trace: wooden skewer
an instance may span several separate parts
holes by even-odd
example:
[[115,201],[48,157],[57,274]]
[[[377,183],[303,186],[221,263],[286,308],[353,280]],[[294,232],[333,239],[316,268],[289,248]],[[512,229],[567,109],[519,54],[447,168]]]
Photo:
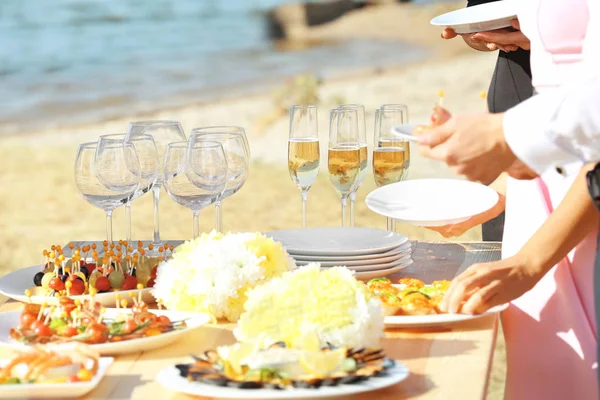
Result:
[[439,97],[438,101],[438,105],[439,107],[443,107],[444,99],[444,91],[442,90],[441,89],[438,93],[438,97]]
[[486,100],[487,98],[487,92],[485,91],[481,91],[480,93],[480,97],[483,101],[484,107],[484,112],[486,112],[486,114],[489,110],[488,109],[488,105]]
[[42,316],[44,311],[47,306],[47,304],[45,302],[41,304],[40,310],[38,314],[37,319],[38,320],[40,320],[41,316]]

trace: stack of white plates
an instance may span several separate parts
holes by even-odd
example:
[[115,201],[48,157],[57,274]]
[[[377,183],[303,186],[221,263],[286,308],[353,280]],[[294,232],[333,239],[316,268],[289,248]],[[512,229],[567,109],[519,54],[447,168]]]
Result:
[[355,271],[357,279],[365,280],[372,279],[389,275],[409,266],[412,262],[411,257],[411,245],[406,236],[396,233],[383,230],[368,228],[334,228],[325,227],[317,228],[286,230],[267,232],[266,235],[281,243],[295,260],[298,267],[312,263],[320,263],[322,267],[344,266]]

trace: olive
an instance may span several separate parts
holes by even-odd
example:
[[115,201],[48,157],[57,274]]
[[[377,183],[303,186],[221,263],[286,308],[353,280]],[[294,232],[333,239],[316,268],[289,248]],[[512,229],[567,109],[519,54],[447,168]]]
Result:
[[64,274],[60,276],[60,278],[62,282],[66,282],[69,276],[66,274]]
[[135,277],[137,276],[136,273],[137,275],[136,270],[136,268],[132,268],[131,272],[131,276]]
[[89,273],[88,269],[84,266],[81,266],[80,269],[80,271],[84,274],[86,278],[89,278]]
[[122,286],[123,282],[125,278],[123,273],[120,271],[116,270],[112,272],[111,272],[108,277],[110,284],[111,287],[115,289],[120,289]]
[[44,272],[39,272],[37,273],[36,273],[33,279],[34,284],[37,286],[42,286],[42,279],[44,276]]

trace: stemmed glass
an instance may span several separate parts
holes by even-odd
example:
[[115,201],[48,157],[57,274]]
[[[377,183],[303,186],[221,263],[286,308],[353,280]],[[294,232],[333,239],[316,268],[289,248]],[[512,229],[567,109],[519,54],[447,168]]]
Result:
[[218,200],[227,183],[227,164],[222,145],[217,142],[203,141],[193,143],[188,147],[188,142],[175,142],[168,145],[163,169],[165,189],[172,199],[179,204],[193,211],[193,232],[194,238],[199,236],[199,211]]
[[365,109],[364,105],[358,104],[346,104],[338,106],[339,109],[348,110],[356,110],[358,121],[358,138],[360,149],[360,170],[358,180],[354,191],[350,195],[350,225],[352,228],[355,224],[354,220],[355,218],[355,208],[356,194],[358,189],[364,180],[365,179],[368,165],[368,154],[366,134],[366,130]]
[[215,204],[216,230],[221,233],[223,229],[221,203],[226,198],[238,192],[244,184],[248,176],[249,170],[250,150],[244,129],[240,127],[228,126],[216,126],[214,127],[208,127],[196,128],[192,130],[188,141],[191,147],[194,142],[201,141],[215,141],[221,143],[226,157],[228,172],[226,188],[216,201]]
[[[383,110],[394,110],[397,112],[392,114],[394,120],[402,120],[398,124],[409,124],[408,110],[408,106],[401,104],[385,104],[380,107]],[[406,157],[406,169],[403,178],[405,180],[408,176],[408,169],[410,165],[410,142],[406,140],[400,140],[399,143],[401,143],[401,147],[404,148]]]
[[131,202],[147,193],[152,189],[161,173],[161,168],[156,147],[152,136],[143,134],[131,137],[128,142],[125,142],[126,134],[110,134],[100,136],[98,143],[98,148],[103,148],[108,144],[113,145],[117,144],[130,143],[133,147],[138,158],[140,169],[140,179],[138,187],[128,200],[126,204],[126,241],[131,242]]
[[345,226],[347,198],[355,189],[360,171],[360,144],[358,140],[358,131],[357,114],[356,110],[333,109],[330,113],[330,124],[328,154],[328,162],[329,178],[340,198],[342,215],[342,226]]
[[106,215],[106,233],[108,242],[112,242],[112,214],[113,210],[125,204],[138,185],[139,179],[139,165],[133,146],[107,146],[97,156],[98,142],[87,142],[79,145],[74,165],[74,173],[76,186],[81,196],[92,205],[105,211]]
[[316,180],[319,171],[320,157],[320,152],[318,132],[317,105],[295,105],[290,108],[290,122],[288,148],[288,170],[293,181],[301,191],[302,207],[302,227],[306,229],[306,209],[308,192]]
[[[162,168],[168,144],[174,142],[187,140],[185,134],[180,122],[176,121],[160,120],[152,120],[148,121],[139,121],[130,123],[126,136],[125,141],[129,141],[133,137],[144,134],[152,136],[157,149],[159,160],[159,166]],[[154,203],[154,225],[153,244],[155,249],[158,249],[162,243],[160,238],[159,215],[159,210],[160,190],[163,185],[163,174],[159,173],[155,183],[152,188]]]
[[[375,113],[374,141],[373,160],[373,170],[375,181],[378,187],[397,182],[405,179],[410,154],[406,147],[407,142],[394,135],[391,131],[392,127],[403,123],[403,118],[404,114],[402,110],[397,108],[390,108],[386,109],[380,108]],[[391,231],[395,231],[395,219],[387,217],[387,229]]]

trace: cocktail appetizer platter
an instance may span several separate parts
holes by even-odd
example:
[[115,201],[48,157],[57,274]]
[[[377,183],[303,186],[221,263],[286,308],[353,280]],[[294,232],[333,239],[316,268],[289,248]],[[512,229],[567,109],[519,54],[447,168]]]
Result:
[[387,278],[371,279],[367,284],[370,293],[382,303],[385,317],[384,322],[386,326],[407,327],[416,327],[439,326],[451,324],[483,317],[503,311],[507,308],[508,304],[494,307],[484,313],[478,314],[451,314],[443,313],[438,307],[450,285],[450,281],[445,280],[435,281],[428,285],[417,279],[408,278],[400,279],[398,283],[394,284]]
[[401,364],[385,357],[382,349],[361,348],[357,349],[328,347],[319,349],[317,339],[315,344],[298,348],[291,348],[280,342],[267,346],[260,346],[250,343],[237,343],[231,346],[224,346],[194,357],[194,362],[169,367],[160,372],[156,380],[163,386],[182,393],[219,398],[257,399],[286,398],[306,398],[344,396],[383,388],[397,383],[405,379],[409,374],[408,370]]
[[[64,249],[59,245],[52,245],[49,250],[42,250],[43,264],[19,269],[0,278],[0,293],[18,301],[40,304],[58,305],[59,296],[67,295],[75,299],[84,300],[89,298],[90,290],[94,288],[97,294],[95,300],[106,306],[115,305],[116,293],[121,293],[121,298],[129,301],[131,292],[137,294],[137,286],[142,284],[142,300],[149,302],[154,301],[151,292],[156,276],[158,263],[169,258],[174,250],[174,246],[164,245],[155,250],[151,243],[145,248],[142,242],[138,242],[136,247],[124,241],[109,244],[105,242],[99,247],[95,244],[76,247],[72,243]],[[145,256],[154,250],[158,255],[154,257]],[[72,253],[68,257],[65,253]]]
[[16,351],[12,358],[0,361],[0,398],[10,399],[27,398],[63,398],[83,396],[96,387],[113,361],[113,357],[100,357],[98,353],[88,346],[80,344],[73,345],[47,346],[40,345]]
[[102,354],[117,354],[130,353],[154,349],[170,344],[192,330],[209,322],[210,317],[204,314],[179,312],[162,310],[150,310],[141,297],[141,288],[137,297],[132,296],[133,307],[127,309],[125,300],[117,300],[115,308],[107,309],[94,300],[94,289],[92,289],[91,298],[82,302],[65,296],[61,297],[58,306],[39,305],[26,303],[22,311],[0,313],[0,345],[25,345],[66,343],[77,342],[89,344],[94,350]]

